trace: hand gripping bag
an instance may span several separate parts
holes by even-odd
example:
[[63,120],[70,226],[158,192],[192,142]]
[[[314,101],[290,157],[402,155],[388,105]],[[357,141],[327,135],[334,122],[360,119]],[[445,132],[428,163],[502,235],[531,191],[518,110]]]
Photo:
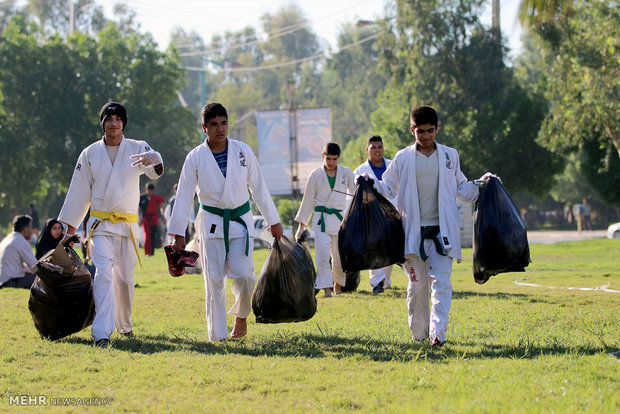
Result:
[[372,187],[372,180],[367,181],[360,177],[350,208],[340,227],[338,244],[342,267],[345,272],[355,272],[368,269],[379,269],[397,263],[404,263],[404,253],[405,237],[400,215],[392,204]]
[[499,179],[492,177],[482,189],[475,206],[474,217],[473,264],[474,279],[477,284],[484,284],[490,277],[499,273],[512,272],[523,272],[531,261],[525,224],[520,215],[517,207]]
[[315,287],[316,273],[307,242],[308,231],[305,231],[300,242],[294,243],[284,236],[279,241],[274,239],[272,248],[263,267],[252,298],[252,306],[257,323],[271,323],[298,322],[308,320],[316,313],[317,303],[315,296]]
[[91,274],[73,249],[59,244],[57,248],[43,256],[32,269],[37,275],[31,288],[28,306],[36,328],[42,337],[52,340],[56,340],[75,333],[92,324],[95,312]]

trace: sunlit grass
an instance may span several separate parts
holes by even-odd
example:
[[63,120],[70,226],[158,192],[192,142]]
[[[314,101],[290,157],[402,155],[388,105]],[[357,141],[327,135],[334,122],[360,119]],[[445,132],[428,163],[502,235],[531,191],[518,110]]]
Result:
[[[93,349],[89,329],[57,342],[40,340],[27,309],[28,291],[0,289],[0,380],[0,410],[24,411],[24,407],[9,406],[10,395],[44,395],[50,397],[112,397],[112,407],[97,408],[117,412],[314,412],[318,411],[409,412],[620,412],[620,361],[611,354],[620,349],[620,294],[559,290],[514,285],[514,280],[528,276],[530,282],[543,285],[594,287],[604,285],[620,291],[620,240],[593,241],[531,246],[533,262],[524,273],[494,275],[485,285],[474,284],[471,268],[471,250],[465,250],[463,263],[454,265],[453,279],[454,291],[447,347],[433,350],[428,343],[412,343],[406,320],[406,279],[401,270],[394,270],[394,288],[374,297],[365,271],[358,292],[325,299],[319,292],[317,314],[309,321],[292,324],[259,325],[249,318],[249,335],[241,341],[207,342],[202,275],[187,274],[179,278],[169,277],[162,251],[144,260],[144,270],[136,269],[137,286],[134,307],[134,339],[114,337],[111,349]],[[260,269],[267,253],[264,249],[255,252],[256,269]],[[79,407],[54,407],[59,413]]]

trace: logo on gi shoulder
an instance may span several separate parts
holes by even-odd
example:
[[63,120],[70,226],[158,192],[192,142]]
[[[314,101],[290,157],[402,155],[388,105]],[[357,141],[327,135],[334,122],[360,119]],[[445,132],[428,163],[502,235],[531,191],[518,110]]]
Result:
[[145,147],[145,151],[150,151],[151,149],[147,144]]
[[445,153],[446,161],[446,168],[451,169],[453,168],[453,165],[451,159],[450,160],[449,156],[447,152]]
[[78,163],[76,166],[76,170],[80,171],[81,169],[81,163]]
[[239,152],[240,166],[243,167],[247,167],[246,160],[244,153],[241,151]]

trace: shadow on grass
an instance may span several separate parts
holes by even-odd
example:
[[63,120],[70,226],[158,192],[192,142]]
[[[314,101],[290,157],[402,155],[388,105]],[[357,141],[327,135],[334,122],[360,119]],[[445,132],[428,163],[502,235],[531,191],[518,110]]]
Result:
[[472,297],[478,297],[498,299],[513,300],[519,300],[524,302],[533,303],[554,303],[556,301],[550,300],[545,297],[535,295],[531,295],[519,293],[508,293],[502,292],[490,293],[470,291],[458,291],[454,290],[452,298],[455,299],[464,299]]
[[375,294],[371,291],[365,290],[357,290],[353,292],[342,293],[343,297],[352,296],[371,297],[382,298],[380,297],[399,298],[406,298],[407,293],[406,289],[398,288],[390,288],[379,294]]
[[[421,342],[405,342],[378,340],[369,336],[343,337],[337,334],[302,334],[278,332],[271,337],[246,338],[241,340],[228,340],[213,342],[199,340],[181,332],[174,332],[169,336],[163,335],[142,335],[132,338],[119,338],[112,341],[112,348],[119,351],[144,354],[155,354],[163,352],[192,352],[213,355],[235,355],[277,357],[326,358],[358,358],[362,360],[404,362],[423,360],[447,363],[455,359],[487,359],[506,358],[533,359],[545,355],[592,355],[607,351],[599,347],[589,346],[570,347],[557,344],[546,345],[526,344],[513,345],[491,344],[483,344],[472,342],[450,342],[442,348],[433,348],[428,340]],[[83,338],[71,337],[64,341],[71,343],[92,346],[92,341]]]

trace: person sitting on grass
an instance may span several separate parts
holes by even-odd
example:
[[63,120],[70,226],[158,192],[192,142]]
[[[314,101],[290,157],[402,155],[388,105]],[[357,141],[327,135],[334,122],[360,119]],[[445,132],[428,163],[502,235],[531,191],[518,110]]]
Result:
[[24,288],[29,289],[36,278],[34,274],[30,269],[38,262],[33,253],[31,245],[28,241],[32,236],[32,220],[30,216],[26,215],[18,215],[13,220],[13,232],[6,236],[0,243],[0,287]]

